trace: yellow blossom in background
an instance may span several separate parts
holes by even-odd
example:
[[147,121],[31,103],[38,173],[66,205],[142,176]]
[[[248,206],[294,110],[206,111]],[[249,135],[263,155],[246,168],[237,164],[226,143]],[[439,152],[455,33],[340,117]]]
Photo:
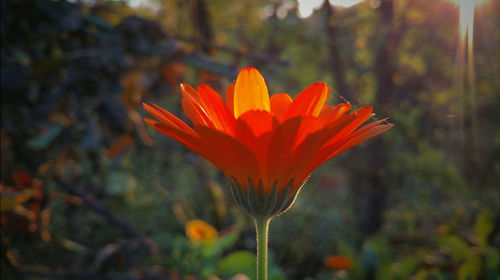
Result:
[[196,220],[191,220],[187,222],[185,226],[186,230],[186,234],[192,241],[197,242],[213,241],[217,236],[217,230],[212,226],[201,220],[195,219]]

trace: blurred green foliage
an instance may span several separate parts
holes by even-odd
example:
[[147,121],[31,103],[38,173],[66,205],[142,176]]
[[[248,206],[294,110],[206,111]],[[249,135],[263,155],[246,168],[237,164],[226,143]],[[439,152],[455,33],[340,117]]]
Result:
[[[458,5],[444,0],[365,1],[348,9],[323,4],[310,18],[298,18],[296,0],[262,1],[170,1],[148,0],[144,6],[132,8],[123,1],[77,1],[5,0],[1,2],[1,189],[2,279],[239,279],[254,278],[255,233],[251,222],[232,202],[225,179],[215,168],[174,141],[144,127],[140,102],[153,100],[186,120],[181,110],[178,83],[207,83],[222,93],[239,68],[252,64],[263,72],[271,92],[287,92],[294,95],[314,81],[325,81],[333,88],[329,103],[348,101],[356,108],[366,104],[374,105],[377,119],[389,116],[395,127],[387,134],[339,156],[315,171],[291,211],[271,222],[270,249],[270,279],[498,279],[500,275],[500,141],[499,122],[500,0],[485,1],[477,5],[474,22],[473,61],[475,72],[471,83],[460,71]],[[199,218],[216,227],[219,233],[217,239],[196,244],[185,235],[185,222]],[[342,255],[352,260],[353,266],[347,270],[328,267],[324,261],[330,255]]]

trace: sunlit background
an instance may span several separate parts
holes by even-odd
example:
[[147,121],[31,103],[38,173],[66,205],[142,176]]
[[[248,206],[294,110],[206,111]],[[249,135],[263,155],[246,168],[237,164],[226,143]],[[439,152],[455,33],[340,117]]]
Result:
[[426,279],[497,280],[500,276],[500,0],[454,0],[245,0],[241,1],[205,0],[61,0],[57,1],[3,0],[1,4],[1,243],[1,279],[255,279],[255,233],[250,220],[233,203],[226,179],[215,167],[176,142],[144,126],[141,103],[154,101],[189,123],[180,106],[179,83],[208,84],[224,97],[225,89],[242,67],[255,66],[263,73],[271,93],[287,92],[294,96],[312,82],[326,81],[332,89],[328,104],[348,102],[355,109],[368,104],[374,107],[373,121],[388,117],[395,126],[391,131],[342,154],[315,171],[291,210],[271,222],[269,279],[378,279]]

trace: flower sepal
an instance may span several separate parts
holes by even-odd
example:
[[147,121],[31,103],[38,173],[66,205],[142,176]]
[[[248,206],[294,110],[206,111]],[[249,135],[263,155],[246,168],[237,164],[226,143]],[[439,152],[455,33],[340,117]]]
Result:
[[257,187],[249,180],[248,188],[242,187],[234,178],[230,178],[231,184],[231,191],[236,204],[254,218],[272,218],[282,214],[288,210],[293,204],[301,188],[308,178],[298,187],[293,188],[293,182],[291,182],[282,190],[278,191],[276,183],[269,192],[265,192],[261,185]]

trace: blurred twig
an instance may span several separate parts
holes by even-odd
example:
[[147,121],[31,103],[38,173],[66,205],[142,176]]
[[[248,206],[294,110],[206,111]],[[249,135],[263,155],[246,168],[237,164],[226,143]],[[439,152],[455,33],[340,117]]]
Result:
[[123,280],[130,279],[129,277],[123,277],[122,275],[113,277],[114,276],[103,275],[101,274],[91,273],[80,271],[52,271],[48,269],[44,270],[40,270],[23,268],[21,270],[21,274],[27,277],[32,277],[52,279],[94,279],[98,280],[102,279],[106,280],[123,279]]
[[119,228],[124,232],[127,237],[135,238],[142,244],[151,252],[155,252],[158,250],[158,246],[150,238],[139,232],[130,225],[122,218],[112,213],[104,203],[91,196],[91,195],[80,189],[75,185],[71,183],[63,181],[63,180],[55,176],[54,180],[58,185],[69,193],[77,196],[81,198],[87,206],[88,206],[95,212],[100,215],[104,217],[113,225]]
[[161,277],[149,276],[141,277],[124,274],[120,274],[116,273],[112,274],[106,274],[92,273],[85,271],[61,271],[63,270],[52,271],[48,268],[40,268],[36,269],[30,268],[24,268],[20,270],[21,274],[27,277],[31,277],[51,279],[75,279],[110,280],[168,280],[172,278],[166,277]]
[[260,61],[270,62],[278,64],[285,67],[290,67],[292,63],[288,60],[281,59],[274,56],[266,53],[243,51],[225,46],[217,45],[208,42],[200,38],[189,37],[183,36],[173,36],[178,40],[186,42],[199,44],[202,46],[234,54],[239,56],[243,56]]

